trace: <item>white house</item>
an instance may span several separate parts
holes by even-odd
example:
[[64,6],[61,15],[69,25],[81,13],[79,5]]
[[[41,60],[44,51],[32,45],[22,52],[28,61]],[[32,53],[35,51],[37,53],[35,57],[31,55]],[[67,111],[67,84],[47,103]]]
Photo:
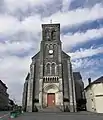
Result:
[[87,111],[99,113],[103,113],[103,76],[101,77],[96,80],[92,82],[91,81],[90,77],[88,80],[89,82],[89,85],[85,88],[85,92],[87,103],[86,102]]

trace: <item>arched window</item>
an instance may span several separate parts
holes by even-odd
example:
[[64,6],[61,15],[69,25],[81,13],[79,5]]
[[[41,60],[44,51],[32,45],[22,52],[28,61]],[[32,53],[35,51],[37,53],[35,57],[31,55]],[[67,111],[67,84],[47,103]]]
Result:
[[50,64],[49,62],[46,66],[46,75],[50,75]]
[[56,73],[55,68],[55,63],[52,63],[51,67],[51,71],[52,75],[55,75],[55,71]]
[[53,49],[53,45],[51,44],[50,43],[49,49]]
[[45,34],[46,40],[50,40],[51,38],[51,33],[50,29],[47,28],[45,31]]
[[51,34],[52,40],[55,40],[56,38],[56,30],[54,30],[56,29],[52,30]]

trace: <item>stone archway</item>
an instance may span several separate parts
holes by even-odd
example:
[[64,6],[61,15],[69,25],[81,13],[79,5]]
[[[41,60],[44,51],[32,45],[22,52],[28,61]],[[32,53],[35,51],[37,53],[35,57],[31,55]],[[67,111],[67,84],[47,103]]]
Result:
[[49,84],[45,86],[43,92],[43,105],[48,106],[56,106],[58,101],[59,93],[59,87],[57,85],[53,84]]

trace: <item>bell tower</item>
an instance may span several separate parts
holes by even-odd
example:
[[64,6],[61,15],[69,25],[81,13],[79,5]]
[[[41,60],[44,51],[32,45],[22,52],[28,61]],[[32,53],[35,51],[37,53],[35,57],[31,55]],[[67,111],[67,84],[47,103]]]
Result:
[[41,40],[49,41],[53,41],[60,40],[60,24],[43,24],[42,27],[42,32],[43,38],[42,36],[43,39]]
[[42,49],[41,53],[42,51],[43,66],[44,64],[43,75],[46,76],[57,76],[61,77],[58,75],[62,74],[60,73],[61,69],[60,71],[61,68],[59,68],[59,64],[61,64],[61,48],[60,33],[60,24],[43,24],[42,27],[42,40],[41,45],[42,43],[41,47]]

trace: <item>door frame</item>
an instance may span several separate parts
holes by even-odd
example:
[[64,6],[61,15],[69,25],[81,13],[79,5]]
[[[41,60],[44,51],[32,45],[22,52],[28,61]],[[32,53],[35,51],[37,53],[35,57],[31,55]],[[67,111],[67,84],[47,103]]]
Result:
[[[55,105],[55,93],[47,93],[47,104],[48,108],[49,106],[54,107]],[[54,100],[53,98],[54,102],[54,104],[53,102],[51,106],[49,103],[48,98],[50,94],[53,95]]]

